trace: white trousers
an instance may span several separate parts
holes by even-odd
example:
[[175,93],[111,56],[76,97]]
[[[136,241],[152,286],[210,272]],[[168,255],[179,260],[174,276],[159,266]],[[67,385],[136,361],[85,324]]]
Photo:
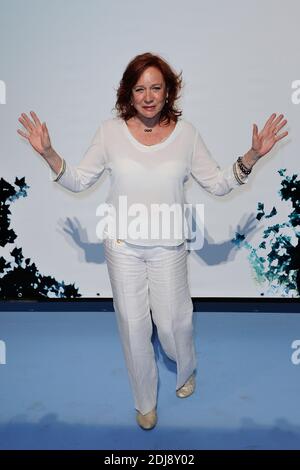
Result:
[[134,397],[135,408],[143,414],[149,413],[156,405],[157,399],[158,373],[153,346],[151,341],[152,331],[151,309],[153,321],[156,325],[160,343],[167,356],[177,364],[177,380],[176,389],[180,388],[187,380],[196,368],[196,357],[193,336],[193,306],[188,285],[187,270],[187,253],[184,243],[178,246],[140,246],[117,240],[104,239],[104,249],[113,296],[113,302],[126,363]]

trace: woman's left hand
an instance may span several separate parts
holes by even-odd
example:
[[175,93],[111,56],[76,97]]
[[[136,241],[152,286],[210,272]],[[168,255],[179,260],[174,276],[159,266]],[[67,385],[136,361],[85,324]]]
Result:
[[274,147],[275,143],[287,136],[289,132],[283,132],[279,134],[279,131],[286,125],[287,121],[286,119],[282,121],[284,116],[281,113],[277,118],[274,112],[267,121],[263,129],[259,132],[256,124],[253,125],[252,148],[251,150],[257,154],[258,158],[260,158],[265,155]]

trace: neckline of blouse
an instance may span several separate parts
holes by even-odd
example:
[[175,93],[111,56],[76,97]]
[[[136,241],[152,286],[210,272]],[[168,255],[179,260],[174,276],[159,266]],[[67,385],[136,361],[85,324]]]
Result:
[[178,120],[173,130],[165,140],[156,144],[151,145],[147,145],[143,144],[136,139],[132,134],[129,129],[124,119],[121,119],[121,123],[126,136],[127,136],[130,141],[139,149],[147,152],[148,151],[158,150],[163,148],[173,141],[178,134],[180,130],[182,127],[182,120]]

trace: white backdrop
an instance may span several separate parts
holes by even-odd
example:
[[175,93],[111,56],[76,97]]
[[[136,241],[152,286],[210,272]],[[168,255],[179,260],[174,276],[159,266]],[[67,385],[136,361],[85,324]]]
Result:
[[[299,78],[300,1],[296,0],[253,0],[248,2],[237,0],[185,0],[129,0],[125,2],[116,0],[0,0],[0,79],[2,83],[0,105],[0,133],[1,176],[13,185],[15,177],[25,177],[29,186],[28,195],[11,205],[11,224],[18,237],[15,244],[23,249],[24,255],[34,261],[40,272],[68,283],[75,283],[83,296],[112,296],[101,244],[96,237],[96,207],[105,200],[109,183],[108,175],[103,175],[95,186],[80,194],[70,193],[51,181],[48,166],[16,132],[19,113],[33,110],[47,123],[55,150],[71,164],[78,164],[102,120],[112,117],[118,83],[128,62],[137,54],[148,51],[160,54],[178,71],[182,70],[185,85],[180,102],[184,118],[191,121],[200,131],[210,151],[223,168],[250,148],[253,122],[260,128],[272,112],[284,113],[288,120],[289,137],[254,167],[249,183],[222,198],[209,195],[192,180],[187,183],[186,200],[205,204],[206,243],[202,251],[189,253],[189,271],[192,296],[225,297],[246,297],[275,296],[284,294],[257,283],[245,246],[238,249],[230,242],[239,227],[241,232],[249,216],[256,213],[258,202],[263,202],[268,213],[275,204],[279,214],[273,219],[260,221],[246,239],[252,246],[257,247],[268,224],[287,220],[291,207],[278,196],[281,179],[278,170],[285,167],[290,175],[299,171],[300,134],[299,129],[300,106],[292,98],[292,83]],[[12,245],[0,249],[0,255],[8,258]],[[69,219],[73,225],[73,236],[65,231]],[[285,296],[296,296],[292,291]]]

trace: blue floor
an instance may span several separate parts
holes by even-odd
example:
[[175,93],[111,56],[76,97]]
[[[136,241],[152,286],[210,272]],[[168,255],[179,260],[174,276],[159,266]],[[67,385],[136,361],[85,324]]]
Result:
[[0,312],[0,339],[6,343],[6,364],[0,365],[0,449],[188,449],[300,449],[300,366],[292,363],[292,342],[300,337],[300,315],[289,313],[194,313],[195,332],[198,361],[197,386],[195,394],[186,399],[178,399],[175,394],[176,375],[174,365],[164,355],[156,339],[154,343],[158,362],[160,378],[157,427],[150,431],[144,431],[136,425],[134,409],[114,314],[110,312],[11,312]]

